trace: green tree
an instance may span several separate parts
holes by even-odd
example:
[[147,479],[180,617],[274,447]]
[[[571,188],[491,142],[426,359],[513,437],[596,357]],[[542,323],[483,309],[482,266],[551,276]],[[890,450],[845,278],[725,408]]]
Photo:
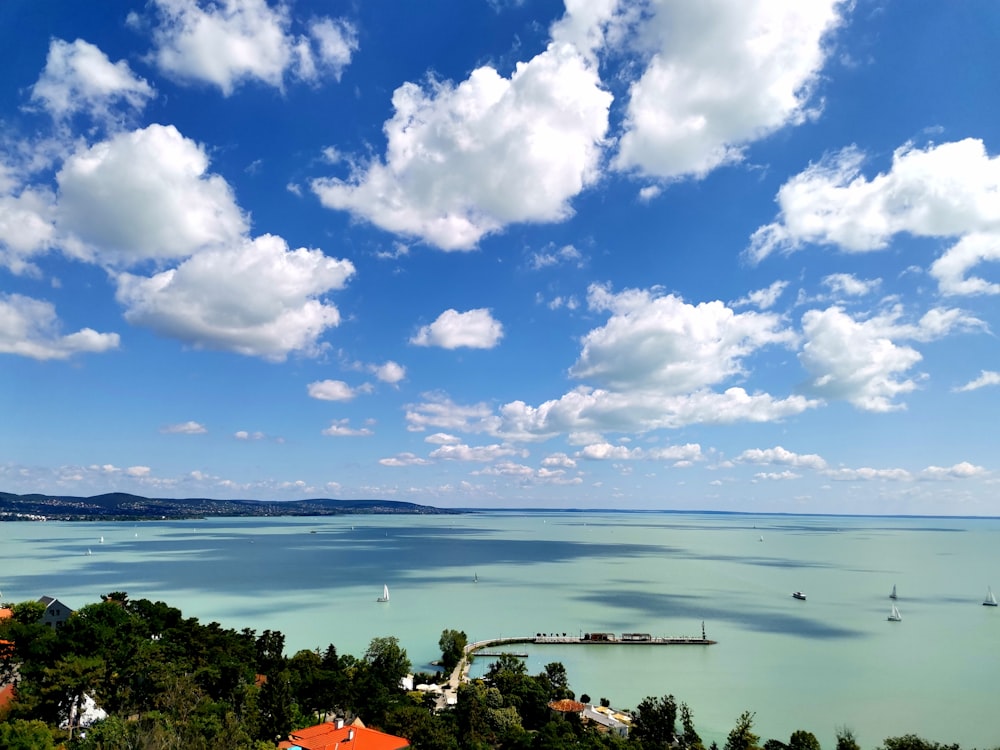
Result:
[[567,673],[564,665],[560,662],[551,662],[545,666],[544,673],[539,677],[544,677],[549,686],[549,696],[551,700],[560,700],[566,698],[573,698],[574,694],[570,687]]
[[454,669],[461,660],[464,655],[464,651],[468,641],[467,636],[465,632],[452,629],[445,629],[442,633],[439,641],[442,657],[442,665],[445,671],[449,673]]
[[803,730],[796,730],[791,734],[787,747],[791,750],[821,750],[820,743],[813,733]]
[[289,672],[282,671],[269,677],[261,689],[259,700],[259,706],[261,717],[260,739],[271,741],[284,739],[293,728],[294,708]]
[[836,735],[837,741],[836,750],[861,750],[852,730],[847,727],[841,727],[837,729]]
[[744,711],[737,720],[737,724],[729,734],[724,746],[724,750],[759,750],[759,736],[752,732],[754,713],[748,711]]
[[284,654],[284,635],[279,631],[265,630],[256,641],[256,662],[258,672],[269,677],[283,670],[286,665]]
[[680,744],[689,750],[704,750],[703,743],[694,726],[692,713],[686,703],[681,702],[679,711],[682,729],[682,733],[680,739]]
[[18,719],[11,722],[0,723],[0,746],[6,750],[50,750],[55,748],[52,733],[44,722],[35,720],[31,721]]
[[936,742],[925,740],[913,734],[909,734],[897,737],[886,738],[883,742],[880,750],[960,750],[959,744],[943,744]]
[[665,748],[671,744],[675,736],[675,728],[677,709],[675,700],[672,694],[661,698],[647,697],[637,705],[637,714],[633,722],[631,734],[642,741],[644,747]]

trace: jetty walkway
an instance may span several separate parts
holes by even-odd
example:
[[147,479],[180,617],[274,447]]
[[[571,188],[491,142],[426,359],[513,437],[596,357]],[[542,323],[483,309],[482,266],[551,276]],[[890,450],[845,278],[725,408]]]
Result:
[[[476,654],[488,648],[493,649],[485,655],[494,656],[504,651],[496,651],[496,647],[523,644],[546,645],[697,645],[714,645],[717,641],[706,638],[703,624],[701,637],[694,636],[660,637],[642,633],[624,633],[619,636],[613,633],[588,633],[577,636],[556,633],[546,634],[538,633],[532,636],[517,636],[493,638],[473,642],[466,645],[462,657],[449,677],[448,684],[437,699],[437,706],[439,710],[456,703],[458,689],[461,684],[469,681],[469,672],[472,661]],[[523,651],[515,654],[522,658],[528,656]]]

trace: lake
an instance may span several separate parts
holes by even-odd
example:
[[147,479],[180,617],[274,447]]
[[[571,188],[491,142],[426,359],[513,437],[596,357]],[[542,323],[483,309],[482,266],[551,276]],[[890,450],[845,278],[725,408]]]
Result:
[[[74,609],[98,601],[101,594],[123,589],[133,598],[162,600],[205,622],[285,633],[287,653],[334,644],[340,652],[361,656],[373,636],[396,635],[418,670],[439,657],[437,642],[444,628],[464,629],[471,640],[538,633],[637,632],[655,635],[700,635],[703,622],[712,646],[529,646],[528,670],[537,674],[552,660],[565,664],[573,690],[630,709],[645,697],[670,694],[689,705],[703,740],[723,742],[742,710],[754,711],[756,733],[785,741],[796,728],[814,732],[825,749],[834,747],[837,728],[851,727],[863,748],[875,748],[886,737],[910,732],[967,748],[1000,747],[1000,724],[994,720],[1000,664],[1000,608],[981,606],[989,585],[1000,590],[1000,519],[795,516],[688,513],[587,512],[484,512],[443,516],[355,516],[312,518],[237,518],[133,523],[0,522],[0,590],[8,602],[53,595]],[[894,584],[902,622],[887,622]],[[385,585],[391,590],[389,603],[377,603]],[[791,598],[796,589],[807,593],[806,602]]]

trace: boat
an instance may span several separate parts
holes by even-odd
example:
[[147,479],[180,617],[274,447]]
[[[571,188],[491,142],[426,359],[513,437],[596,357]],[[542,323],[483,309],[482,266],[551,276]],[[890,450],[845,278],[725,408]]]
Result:
[[988,591],[986,597],[983,602],[983,606],[989,606],[996,607],[998,606],[998,602],[996,597],[992,591],[991,587],[988,587]]
[[897,599],[897,594],[896,585],[894,584],[892,588],[891,592],[889,596],[890,599],[895,600]]
[[895,604],[892,604],[891,612],[887,619],[889,621],[897,622],[901,621],[901,616]]
[[764,540],[762,535],[760,536],[759,537],[759,542],[763,542]]
[[473,581],[474,583],[478,583],[478,574],[476,573],[474,573],[474,577]]
[[376,601],[378,602],[385,603],[389,602],[389,590],[387,585],[384,585],[383,592],[382,596],[378,597]]
[[796,591],[792,593],[793,598],[804,601],[806,600],[806,596],[803,592],[799,591]]

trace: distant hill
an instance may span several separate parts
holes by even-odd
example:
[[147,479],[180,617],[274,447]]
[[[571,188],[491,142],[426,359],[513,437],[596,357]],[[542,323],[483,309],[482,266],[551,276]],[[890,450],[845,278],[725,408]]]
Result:
[[111,493],[87,497],[34,494],[22,495],[0,492],[0,521],[25,520],[91,520],[185,518],[198,518],[216,516],[330,516],[350,514],[445,514],[461,512],[412,503],[386,500],[339,500],[323,498],[293,501],[226,500],[203,498],[150,498],[124,493]]

